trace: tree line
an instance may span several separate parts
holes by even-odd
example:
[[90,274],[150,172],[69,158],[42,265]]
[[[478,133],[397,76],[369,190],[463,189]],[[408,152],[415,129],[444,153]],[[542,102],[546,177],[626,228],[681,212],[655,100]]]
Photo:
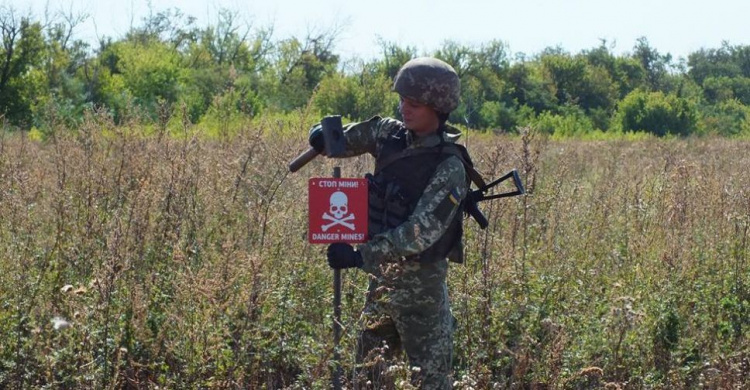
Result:
[[690,53],[687,59],[675,59],[651,46],[645,37],[638,39],[630,53],[614,55],[613,46],[604,40],[596,47],[573,54],[557,46],[532,55],[510,52],[507,44],[497,39],[480,45],[466,45],[447,40],[434,52],[418,52],[417,48],[380,40],[380,58],[343,60],[335,50],[337,30],[310,33],[303,37],[275,38],[272,27],[257,27],[243,22],[236,12],[221,9],[215,23],[206,27],[196,26],[196,19],[175,8],[151,13],[120,38],[102,37],[94,47],[74,38],[76,29],[88,18],[85,14],[62,13],[44,22],[6,7],[0,9],[0,115],[5,127],[43,130],[61,122],[73,129],[88,110],[104,110],[117,122],[134,113],[154,122],[179,116],[182,121],[207,126],[312,108],[319,114],[341,114],[352,120],[361,120],[377,114],[397,116],[397,97],[390,92],[392,78],[403,63],[421,54],[442,58],[456,69],[462,81],[461,106],[451,114],[450,121],[474,129],[511,133],[521,126],[533,126],[544,132],[562,136],[615,132],[646,132],[658,135],[714,134],[727,136],[750,135],[750,46],[725,44],[718,48],[706,48]]

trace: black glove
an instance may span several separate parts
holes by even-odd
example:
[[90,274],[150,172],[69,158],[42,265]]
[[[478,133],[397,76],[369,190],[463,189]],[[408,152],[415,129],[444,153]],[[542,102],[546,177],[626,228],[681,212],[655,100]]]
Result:
[[361,254],[353,248],[350,244],[344,243],[332,243],[327,250],[327,259],[330,267],[334,269],[342,269],[356,267],[361,268],[363,264],[363,260]]
[[325,148],[325,142],[322,129],[322,125],[320,123],[313,125],[309,131],[309,136],[308,140],[310,145],[319,153],[323,153]]

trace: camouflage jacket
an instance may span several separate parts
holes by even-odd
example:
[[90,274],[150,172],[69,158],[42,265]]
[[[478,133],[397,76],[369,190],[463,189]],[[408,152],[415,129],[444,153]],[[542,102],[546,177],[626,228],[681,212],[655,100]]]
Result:
[[[421,253],[434,244],[445,233],[449,223],[460,209],[459,205],[468,192],[467,176],[463,164],[459,158],[452,156],[439,163],[427,185],[414,210],[404,223],[392,229],[376,235],[369,242],[359,245],[357,249],[363,256],[365,271],[373,273],[383,261],[402,258]],[[368,153],[377,158],[386,138],[404,125],[399,120],[375,117],[367,121],[345,125],[346,151],[343,158]],[[439,134],[434,134],[418,137],[409,131],[407,139],[408,148],[436,147],[441,141]],[[442,137],[448,142],[454,142],[460,135],[460,131],[447,125]],[[435,213],[438,208],[444,210],[447,204],[450,213]]]

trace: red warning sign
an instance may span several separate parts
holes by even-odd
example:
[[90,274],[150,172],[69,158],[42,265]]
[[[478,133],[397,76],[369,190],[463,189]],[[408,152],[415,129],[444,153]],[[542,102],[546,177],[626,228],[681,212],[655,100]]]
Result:
[[368,192],[366,179],[346,178],[310,178],[308,187],[309,205],[309,233],[308,238],[310,243],[333,243],[337,242],[360,243],[367,241],[368,208]]

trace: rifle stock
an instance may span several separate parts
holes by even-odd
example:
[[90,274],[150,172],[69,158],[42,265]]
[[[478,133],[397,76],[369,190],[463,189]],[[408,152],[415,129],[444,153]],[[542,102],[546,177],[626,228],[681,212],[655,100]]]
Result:
[[[469,192],[465,200],[464,211],[472,217],[479,225],[481,229],[485,229],[489,225],[488,221],[477,205],[481,201],[522,195],[526,193],[525,189],[517,170],[513,170],[504,175],[500,178],[473,191]],[[485,195],[492,187],[512,177],[516,190],[499,194]]]

